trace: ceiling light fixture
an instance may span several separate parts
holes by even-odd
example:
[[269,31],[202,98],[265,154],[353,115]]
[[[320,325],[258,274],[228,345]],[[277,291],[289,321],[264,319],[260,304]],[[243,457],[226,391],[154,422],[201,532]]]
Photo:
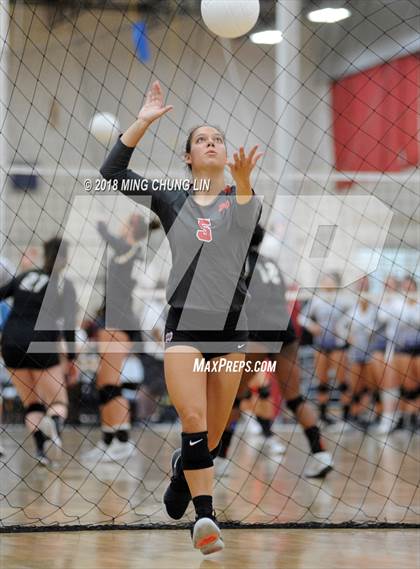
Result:
[[279,43],[283,40],[283,33],[279,30],[266,30],[257,32],[250,35],[250,38],[253,43],[260,44],[267,44],[271,45]]
[[334,23],[345,19],[351,16],[351,12],[346,8],[324,8],[322,9],[314,10],[308,13],[307,17],[311,22],[322,23]]

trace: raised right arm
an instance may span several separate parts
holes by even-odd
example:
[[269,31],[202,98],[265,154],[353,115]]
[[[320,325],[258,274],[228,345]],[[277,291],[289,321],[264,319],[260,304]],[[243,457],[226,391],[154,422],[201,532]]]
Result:
[[[146,179],[127,168],[135,147],[140,141],[151,124],[173,108],[171,105],[165,106],[163,103],[163,94],[159,82],[155,81],[147,94],[146,99],[140,111],[136,121],[127,129],[114,146],[99,171],[106,180],[116,180],[120,181],[118,189],[126,195],[130,196],[143,194],[152,196],[152,204],[151,209],[158,214],[159,191],[154,192],[151,187],[151,181]],[[124,180],[139,180],[141,183],[141,189],[137,191],[133,191],[129,184],[125,185],[121,183]]]
[[[151,187],[151,181],[144,178],[128,168],[129,163],[135,147],[128,147],[122,142],[124,135],[115,143],[100,169],[101,175],[107,180],[118,180],[118,190],[124,194],[129,196],[145,194],[146,195],[153,195]],[[133,192],[133,185],[121,183],[125,180],[147,180],[142,183],[141,188]]]

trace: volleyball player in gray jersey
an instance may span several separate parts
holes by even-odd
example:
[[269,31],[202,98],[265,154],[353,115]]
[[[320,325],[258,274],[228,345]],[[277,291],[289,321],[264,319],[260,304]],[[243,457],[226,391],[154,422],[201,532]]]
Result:
[[396,371],[400,389],[399,416],[394,430],[406,428],[415,430],[417,426],[419,411],[420,387],[420,309],[417,283],[413,276],[407,275],[403,280],[401,284],[402,297],[395,305],[393,317],[396,323],[393,341],[394,349],[393,365]]
[[335,422],[327,413],[330,396],[329,377],[329,371],[334,368],[341,396],[341,403],[343,407],[343,419],[346,420],[349,412],[350,397],[346,375],[346,343],[337,333],[336,327],[339,320],[349,307],[348,302],[341,296],[339,288],[339,278],[335,273],[324,277],[321,282],[322,289],[313,296],[298,318],[299,323],[312,334],[314,346],[316,350],[315,363],[315,373],[318,379],[318,398],[320,410],[320,417],[324,424],[329,425]]
[[[170,398],[178,413],[182,426],[182,447],[175,452],[172,459],[172,478],[164,497],[165,508],[172,518],[178,519],[183,516],[192,497],[196,513],[196,520],[192,532],[193,545],[205,554],[223,549],[223,544],[213,510],[214,458],[240,382],[241,371],[236,364],[244,361],[244,352],[248,338],[246,318],[241,311],[247,295],[244,273],[244,263],[253,231],[261,213],[261,205],[251,188],[250,177],[260,155],[255,146],[247,156],[243,147],[233,154],[233,160],[228,163],[224,137],[218,129],[205,125],[192,130],[186,144],[185,161],[191,170],[195,185],[188,191],[155,190],[150,180],[136,194],[151,197],[149,205],[159,218],[170,244],[172,255],[172,266],[167,289],[167,297],[170,307],[165,333],[165,377]],[[117,180],[119,189],[133,198],[133,188],[125,189],[123,180],[145,180],[127,168],[135,147],[153,122],[173,108],[164,104],[159,82],[154,82],[136,121],[115,144],[101,169],[102,176],[110,180]],[[222,355],[231,365],[232,372],[219,368],[215,371],[195,371],[195,361],[217,359]],[[224,171],[227,163],[236,185],[226,186]],[[210,189],[205,192],[193,190],[203,180],[210,180]],[[212,352],[208,346],[209,340],[218,341],[220,348]]]

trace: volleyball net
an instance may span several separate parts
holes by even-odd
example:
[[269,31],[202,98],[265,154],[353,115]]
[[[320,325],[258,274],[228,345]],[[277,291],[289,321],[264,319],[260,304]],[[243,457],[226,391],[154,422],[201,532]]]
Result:
[[[322,280],[335,272],[352,307],[364,299],[380,310],[388,293],[393,294],[401,312],[388,311],[388,324],[380,330],[386,347],[369,355],[377,377],[375,389],[369,381],[358,402],[364,420],[355,425],[341,422],[339,367],[347,378],[356,373],[349,360],[331,363],[327,385],[331,416],[338,422],[323,429],[323,437],[334,460],[334,469],[325,479],[315,480],[304,476],[311,455],[301,428],[287,409],[273,375],[262,373],[256,378],[252,397],[242,404],[242,414],[231,443],[226,471],[216,477],[215,498],[218,517],[225,524],[374,526],[419,523],[419,400],[418,313],[411,307],[417,300],[419,196],[419,123],[420,65],[417,27],[420,10],[418,0],[347,2],[352,18],[332,25],[310,22],[306,14],[319,6],[317,1],[260,1],[260,15],[255,31],[280,28],[284,39],[275,46],[252,43],[247,35],[230,41],[211,34],[202,20],[198,2],[173,0],[149,1],[2,1],[0,8],[0,146],[2,283],[11,275],[41,265],[41,242],[59,234],[70,244],[67,273],[76,288],[79,306],[76,344],[81,379],[69,387],[70,413],[63,435],[62,457],[53,467],[41,470],[34,459],[33,444],[23,425],[23,410],[6,367],[1,368],[2,416],[0,442],[5,451],[0,461],[0,531],[49,528],[130,527],[169,527],[160,501],[167,484],[171,452],[178,446],[180,426],[164,386],[162,352],[165,292],[171,257],[161,228],[144,238],[144,255],[135,268],[134,309],[139,314],[143,336],[125,363],[121,378],[133,422],[131,457],[121,461],[86,463],[83,453],[100,440],[98,396],[94,382],[100,360],[94,326],[103,302],[109,258],[97,230],[100,221],[116,236],[134,213],[151,223],[150,209],[106,188],[98,171],[118,132],[134,122],[152,81],[158,79],[173,111],[151,127],[129,165],[148,179],[189,179],[183,159],[185,141],[192,126],[213,124],[224,132],[229,156],[241,146],[259,145],[264,155],[253,175],[254,189],[263,201],[262,223],[267,232],[261,251],[280,267],[288,286],[289,307],[301,341],[297,362],[304,395],[318,405],[319,356],[310,333],[298,320],[314,298],[323,298]],[[281,455],[269,451],[256,420],[260,386],[270,386],[274,438],[286,448]],[[398,332],[411,326],[409,350],[398,350]]]

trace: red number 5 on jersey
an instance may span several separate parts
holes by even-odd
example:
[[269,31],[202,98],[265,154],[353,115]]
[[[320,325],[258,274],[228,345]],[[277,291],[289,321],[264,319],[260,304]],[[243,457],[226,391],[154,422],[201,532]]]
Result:
[[212,241],[212,237],[211,220],[207,218],[198,218],[197,221],[200,229],[196,231],[196,235],[199,240],[207,242],[211,242]]

